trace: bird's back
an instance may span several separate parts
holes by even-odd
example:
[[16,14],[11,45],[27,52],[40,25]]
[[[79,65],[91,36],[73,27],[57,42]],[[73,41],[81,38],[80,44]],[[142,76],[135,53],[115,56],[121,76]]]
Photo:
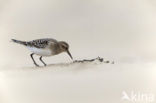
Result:
[[57,40],[50,38],[45,38],[41,39],[38,39],[27,42],[27,45],[31,47],[41,48],[45,48],[47,46],[49,42],[57,43]]

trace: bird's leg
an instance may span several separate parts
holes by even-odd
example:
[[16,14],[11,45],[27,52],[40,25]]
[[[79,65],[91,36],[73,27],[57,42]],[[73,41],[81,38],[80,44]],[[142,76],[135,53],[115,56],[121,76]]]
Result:
[[34,53],[30,54],[30,55],[35,65],[39,67],[39,66],[35,61],[33,57]]
[[40,60],[44,65],[45,67],[46,65],[46,63],[42,60],[42,56],[41,55]]

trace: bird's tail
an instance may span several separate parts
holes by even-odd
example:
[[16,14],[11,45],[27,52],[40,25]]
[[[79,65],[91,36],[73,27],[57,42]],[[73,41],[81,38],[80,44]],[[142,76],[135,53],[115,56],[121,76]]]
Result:
[[11,39],[13,42],[27,46],[27,42],[14,39]]

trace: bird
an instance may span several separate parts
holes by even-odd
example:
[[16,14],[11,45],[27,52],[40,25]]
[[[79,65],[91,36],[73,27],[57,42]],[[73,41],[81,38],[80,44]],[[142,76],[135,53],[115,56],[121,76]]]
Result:
[[25,46],[32,52],[30,55],[31,58],[35,66],[39,67],[39,65],[38,65],[33,57],[34,54],[38,55],[39,56],[40,56],[39,60],[45,65],[43,66],[47,66],[47,65],[42,59],[42,57],[45,57],[57,55],[61,53],[65,52],[69,55],[72,60],[73,60],[73,58],[69,50],[69,44],[67,42],[63,41],[59,41],[55,39],[51,38],[44,38],[40,39],[36,39],[31,41],[23,41],[14,39],[10,39],[14,42]]

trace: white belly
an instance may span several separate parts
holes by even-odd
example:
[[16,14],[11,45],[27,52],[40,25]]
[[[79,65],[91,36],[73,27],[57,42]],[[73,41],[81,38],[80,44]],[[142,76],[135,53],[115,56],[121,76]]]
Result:
[[38,55],[43,56],[51,56],[52,54],[51,50],[46,48],[44,49],[37,48],[33,47],[27,47],[30,51]]

